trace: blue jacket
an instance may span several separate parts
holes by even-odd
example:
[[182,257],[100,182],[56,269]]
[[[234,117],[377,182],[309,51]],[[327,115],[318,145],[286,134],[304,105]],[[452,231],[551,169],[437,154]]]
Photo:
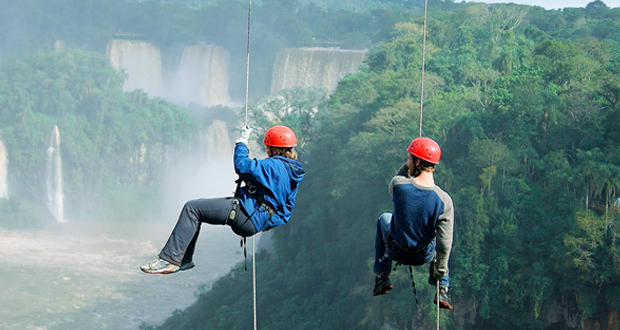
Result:
[[[237,143],[234,152],[234,163],[235,171],[241,179],[252,184],[256,187],[256,192],[252,195],[246,187],[242,187],[239,192],[240,204],[250,217],[255,226],[257,231],[264,231],[288,222],[294,208],[299,185],[305,174],[300,162],[280,156],[273,156],[263,160],[250,159],[247,146],[243,143]],[[262,196],[263,200],[274,208],[275,212],[270,219],[268,213],[257,199],[257,195]]]

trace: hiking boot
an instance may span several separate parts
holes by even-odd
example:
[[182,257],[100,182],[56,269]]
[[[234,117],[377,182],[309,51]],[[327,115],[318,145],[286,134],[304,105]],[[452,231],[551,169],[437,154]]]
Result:
[[151,262],[140,267],[143,272],[151,274],[169,274],[177,272],[180,270],[180,267],[169,262],[165,260],[159,258]]
[[393,286],[389,278],[389,275],[385,273],[380,273],[375,279],[375,286],[373,292],[373,296],[378,296],[386,294],[393,288]]
[[[444,286],[440,286],[439,291],[439,307],[443,309],[446,309],[453,310],[453,306],[451,300],[451,299],[448,293],[448,287]],[[434,301],[435,304],[437,304],[437,296],[436,294]]]
[[182,262],[179,268],[180,271],[188,270],[195,267],[195,265],[193,261],[192,261],[184,263]]

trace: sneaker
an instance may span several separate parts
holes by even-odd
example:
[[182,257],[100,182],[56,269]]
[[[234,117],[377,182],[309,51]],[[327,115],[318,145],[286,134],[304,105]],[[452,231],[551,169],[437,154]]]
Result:
[[188,270],[195,267],[195,265],[193,261],[189,261],[191,262],[184,263],[182,262],[179,268],[180,271]]
[[180,270],[180,267],[169,262],[165,260],[159,258],[147,264],[143,265],[140,267],[143,272],[151,274],[169,274],[177,272]]
[[393,288],[393,286],[389,278],[389,275],[385,273],[380,273],[375,279],[375,286],[373,292],[373,296],[378,296],[386,294]]
[[[443,309],[446,309],[453,310],[453,307],[450,296],[448,294],[448,287],[444,286],[440,286],[439,293],[439,307]],[[435,304],[437,304],[437,296],[436,294],[434,301]]]

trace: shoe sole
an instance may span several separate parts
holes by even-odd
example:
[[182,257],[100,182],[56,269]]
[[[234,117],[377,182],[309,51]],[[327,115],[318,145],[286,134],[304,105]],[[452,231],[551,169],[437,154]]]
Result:
[[391,284],[385,291],[381,292],[373,292],[373,296],[379,296],[384,295],[389,293],[389,292],[393,287]]
[[178,272],[181,269],[179,268],[175,269],[168,269],[158,270],[144,269],[140,269],[144,272],[150,274],[170,274]]
[[[442,309],[444,309],[453,310],[453,306],[449,305],[444,301],[440,301],[439,307]],[[434,304],[437,304],[437,302],[438,301],[434,300]]]
[[184,265],[181,265],[179,268],[180,271],[183,271],[191,269],[195,267],[195,264],[192,262]]

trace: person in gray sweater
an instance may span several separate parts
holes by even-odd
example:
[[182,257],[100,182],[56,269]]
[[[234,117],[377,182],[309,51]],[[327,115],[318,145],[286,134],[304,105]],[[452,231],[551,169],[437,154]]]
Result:
[[403,264],[416,266],[430,263],[429,283],[434,286],[439,284],[439,297],[435,297],[435,305],[439,300],[439,307],[452,310],[453,306],[448,292],[449,284],[449,272],[448,263],[452,247],[454,222],[454,209],[451,197],[434,183],[434,171],[441,158],[441,150],[436,142],[428,138],[421,137],[413,140],[408,148],[408,159],[388,185],[394,206],[393,213],[383,213],[377,223],[374,271],[376,275],[373,296],[386,295],[393,287],[389,277],[393,261]]

